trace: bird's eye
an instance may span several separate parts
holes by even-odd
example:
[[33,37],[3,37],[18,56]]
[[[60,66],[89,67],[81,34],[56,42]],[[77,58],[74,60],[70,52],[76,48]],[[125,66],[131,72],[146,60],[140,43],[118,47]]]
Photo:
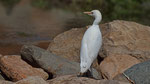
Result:
[[92,15],[94,12],[91,12]]

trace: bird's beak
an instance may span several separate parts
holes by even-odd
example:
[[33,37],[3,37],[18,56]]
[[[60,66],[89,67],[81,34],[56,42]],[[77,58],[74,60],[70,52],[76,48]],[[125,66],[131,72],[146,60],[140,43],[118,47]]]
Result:
[[93,13],[91,12],[82,12],[85,14],[91,15]]

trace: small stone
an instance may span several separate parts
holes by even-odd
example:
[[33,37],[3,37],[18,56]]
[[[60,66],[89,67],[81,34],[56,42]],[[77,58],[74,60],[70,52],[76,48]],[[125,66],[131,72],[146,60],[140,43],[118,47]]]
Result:
[[111,55],[105,58],[100,65],[100,69],[103,77],[107,79],[112,79],[117,75],[124,72],[125,70],[129,68],[135,64],[139,63],[140,61],[133,57],[129,55],[115,54],[111,54]]
[[14,81],[16,81],[20,80],[24,78],[26,78],[30,76],[39,76],[45,79],[45,81],[48,77],[48,74],[41,69],[39,68],[34,68],[30,65],[25,62],[21,59],[21,56],[15,55],[6,55],[8,56],[3,56],[0,60],[0,68],[2,71],[3,72],[4,72],[6,76]]

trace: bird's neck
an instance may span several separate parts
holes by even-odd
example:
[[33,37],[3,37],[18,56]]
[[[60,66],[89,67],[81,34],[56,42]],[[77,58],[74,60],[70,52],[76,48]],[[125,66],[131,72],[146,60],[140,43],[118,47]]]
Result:
[[93,25],[99,25],[100,21],[101,23],[102,16],[100,15],[96,16],[95,17],[95,21],[94,19]]

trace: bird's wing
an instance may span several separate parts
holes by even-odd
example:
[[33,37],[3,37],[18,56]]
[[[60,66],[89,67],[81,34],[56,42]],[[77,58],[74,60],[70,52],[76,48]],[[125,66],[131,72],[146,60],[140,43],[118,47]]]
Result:
[[80,55],[81,62],[83,63],[87,63],[88,55],[88,48],[86,43],[82,43]]

